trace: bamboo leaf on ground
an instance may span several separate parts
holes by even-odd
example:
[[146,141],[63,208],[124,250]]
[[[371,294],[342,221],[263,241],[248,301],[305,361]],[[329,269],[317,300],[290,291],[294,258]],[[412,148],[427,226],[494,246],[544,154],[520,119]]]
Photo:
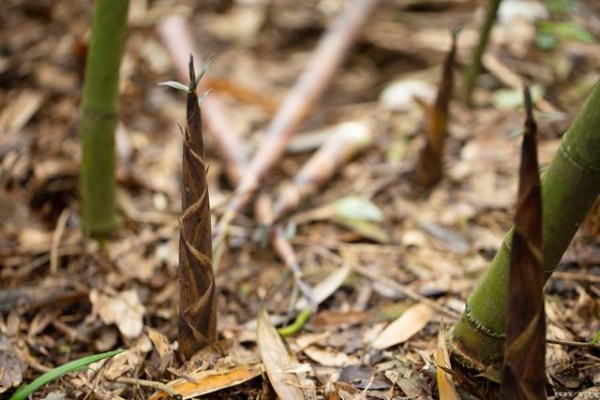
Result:
[[439,395],[440,400],[459,400],[460,398],[456,390],[448,372],[444,369],[451,369],[450,358],[446,347],[445,332],[443,325],[440,325],[440,329],[438,335],[438,345],[435,356],[436,364],[436,377]]
[[[262,369],[260,365],[243,365],[222,371],[212,370],[198,371],[187,375],[189,379],[178,379],[168,383],[167,386],[180,395],[182,400],[194,398],[203,395],[216,392],[224,389],[244,383],[261,375]],[[171,398],[167,393],[160,391],[152,395],[149,400],[165,400]],[[191,381],[193,378],[196,382]]]
[[401,316],[386,327],[375,339],[371,344],[371,347],[381,350],[405,342],[425,327],[433,315],[433,309],[426,305],[419,303],[406,310]]
[[271,384],[278,396],[282,399],[297,400],[304,399],[304,395],[300,387],[300,382],[296,374],[288,371],[298,365],[295,357],[291,354],[282,338],[270,321],[266,310],[263,305],[258,313],[257,338],[259,352]]
[[[325,300],[334,293],[344,282],[351,272],[351,268],[348,264],[344,264],[342,267],[337,269],[313,287],[314,300],[319,304]],[[298,301],[296,305],[296,310],[301,310],[307,308],[309,304],[306,299],[303,298]]]

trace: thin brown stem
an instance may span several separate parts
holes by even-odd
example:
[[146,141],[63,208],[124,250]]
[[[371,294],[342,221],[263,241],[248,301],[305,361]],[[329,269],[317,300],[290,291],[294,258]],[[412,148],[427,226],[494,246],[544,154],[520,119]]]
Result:
[[588,342],[580,342],[564,340],[556,339],[551,339],[547,338],[546,341],[548,344],[552,344],[565,346],[569,347],[588,348],[593,348],[600,349],[600,344],[595,344]]
[[264,138],[236,190],[236,194],[230,203],[229,209],[237,213],[246,206],[253,197],[259,187],[261,179],[277,162],[283,154],[287,144],[293,136],[302,122],[307,118],[321,95],[329,84],[347,52],[367,18],[379,0],[352,0],[347,3],[345,8],[324,34],[301,76],[294,87],[285,99],[268,128]]

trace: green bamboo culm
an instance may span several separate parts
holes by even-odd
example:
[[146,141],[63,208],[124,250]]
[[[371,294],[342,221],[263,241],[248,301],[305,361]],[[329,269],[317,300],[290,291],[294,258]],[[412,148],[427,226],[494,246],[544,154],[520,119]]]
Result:
[[[556,267],[588,211],[600,193],[600,112],[600,83],[597,83],[569,129],[563,137],[559,148],[541,180],[543,240],[542,245],[544,261],[544,280],[548,279]],[[506,235],[504,240],[490,267],[467,300],[466,308],[461,317],[449,336],[449,345],[454,356],[463,366],[483,372],[487,367],[500,364],[503,359],[510,250],[513,232],[512,228]]]
[[129,0],[95,0],[91,39],[86,64],[82,104],[81,138],[82,148],[82,158],[80,180],[80,192],[82,204],[82,226],[85,232],[94,236],[102,236],[116,228],[119,224],[115,204],[116,179],[115,174],[115,131],[117,122],[119,71],[125,43],[127,19],[129,4]]
[[466,103],[470,104],[473,89],[481,68],[482,57],[486,49],[490,34],[492,28],[496,19],[501,0],[488,0],[488,6],[483,26],[481,28],[479,35],[479,40],[477,46],[472,54],[470,63],[464,71],[464,87],[463,98]]

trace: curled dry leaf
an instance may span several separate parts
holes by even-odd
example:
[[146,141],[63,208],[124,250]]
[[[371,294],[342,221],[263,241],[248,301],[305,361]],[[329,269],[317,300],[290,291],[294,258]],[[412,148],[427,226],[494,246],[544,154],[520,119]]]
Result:
[[[248,381],[261,375],[262,369],[260,365],[245,365],[226,370],[218,370],[199,371],[189,374],[187,376],[195,381],[183,379],[178,379],[168,383],[167,386],[180,395],[182,400],[194,398],[203,395],[216,392]],[[170,399],[169,395],[162,390],[153,394],[150,400],[163,400]]]
[[18,387],[21,383],[23,379],[22,373],[23,371],[24,365],[18,356],[10,340],[0,333],[0,366],[2,364],[0,376],[0,394],[14,387]]
[[105,324],[115,324],[118,328],[122,335],[129,339],[137,338],[142,333],[143,327],[143,317],[145,312],[145,308],[141,303],[136,290],[132,289],[114,294],[107,294],[95,289],[90,292],[90,301],[93,308],[92,315],[98,315]]
[[288,400],[304,399],[304,395],[300,387],[300,382],[296,373],[286,372],[297,366],[297,360],[289,351],[285,343],[271,323],[267,312],[263,305],[258,316],[257,337],[258,346],[260,355],[270,381],[279,398]]
[[[341,268],[337,269],[314,287],[312,291],[314,296],[314,300],[319,304],[333,294],[345,281],[351,271],[351,267],[347,264],[344,264]],[[306,299],[302,298],[297,302],[296,307],[297,310],[301,310],[310,307]]]
[[359,363],[360,361],[357,357],[349,355],[341,351],[327,350],[313,345],[303,349],[304,354],[321,366],[330,367],[341,367]]
[[139,337],[132,343],[130,348],[113,358],[99,361],[93,364],[90,364],[90,368],[87,373],[90,380],[92,380],[96,373],[104,363],[109,363],[102,369],[103,373],[103,377],[108,380],[114,380],[124,376],[140,369],[145,362],[147,353],[149,353],[152,349],[152,344],[149,338],[144,334]]
[[433,309],[426,305],[420,303],[411,307],[407,310],[397,319],[389,325],[376,337],[370,346],[376,349],[384,349],[405,342],[425,327],[433,315]]
[[447,369],[451,368],[450,359],[446,345],[445,336],[445,330],[442,324],[438,334],[438,345],[435,356],[436,365],[436,377],[439,395],[440,400],[459,400],[460,398],[456,390],[449,374],[443,368]]
[[42,104],[44,97],[42,93],[25,89],[0,112],[0,134],[11,134],[19,131],[31,118],[38,110]]

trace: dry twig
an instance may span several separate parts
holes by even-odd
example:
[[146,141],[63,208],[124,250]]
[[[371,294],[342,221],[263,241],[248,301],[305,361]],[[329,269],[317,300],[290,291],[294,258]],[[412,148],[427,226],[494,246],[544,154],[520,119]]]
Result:
[[[222,158],[228,178],[233,185],[237,185],[241,177],[248,158],[246,148],[235,131],[230,125],[225,115],[222,103],[214,96],[209,96],[204,100],[202,105],[208,130],[211,134],[217,149]],[[184,18],[179,16],[168,17],[158,25],[158,31],[163,41],[173,57],[180,80],[185,81],[188,76],[188,65],[187,60],[191,52],[197,59],[201,61],[201,54],[195,46],[188,26]],[[202,91],[206,89],[201,82],[198,90]]]
[[301,123],[305,120],[312,110],[318,99],[330,82],[347,51],[357,35],[368,16],[377,4],[378,0],[352,0],[347,3],[345,8],[325,33],[308,63],[304,71],[274,117],[256,153],[253,157],[241,180],[231,201],[215,232],[215,264],[219,264],[219,258],[223,251],[224,240],[230,223],[243,208],[247,206],[258,190],[262,178],[276,163],[281,157],[286,147]]

